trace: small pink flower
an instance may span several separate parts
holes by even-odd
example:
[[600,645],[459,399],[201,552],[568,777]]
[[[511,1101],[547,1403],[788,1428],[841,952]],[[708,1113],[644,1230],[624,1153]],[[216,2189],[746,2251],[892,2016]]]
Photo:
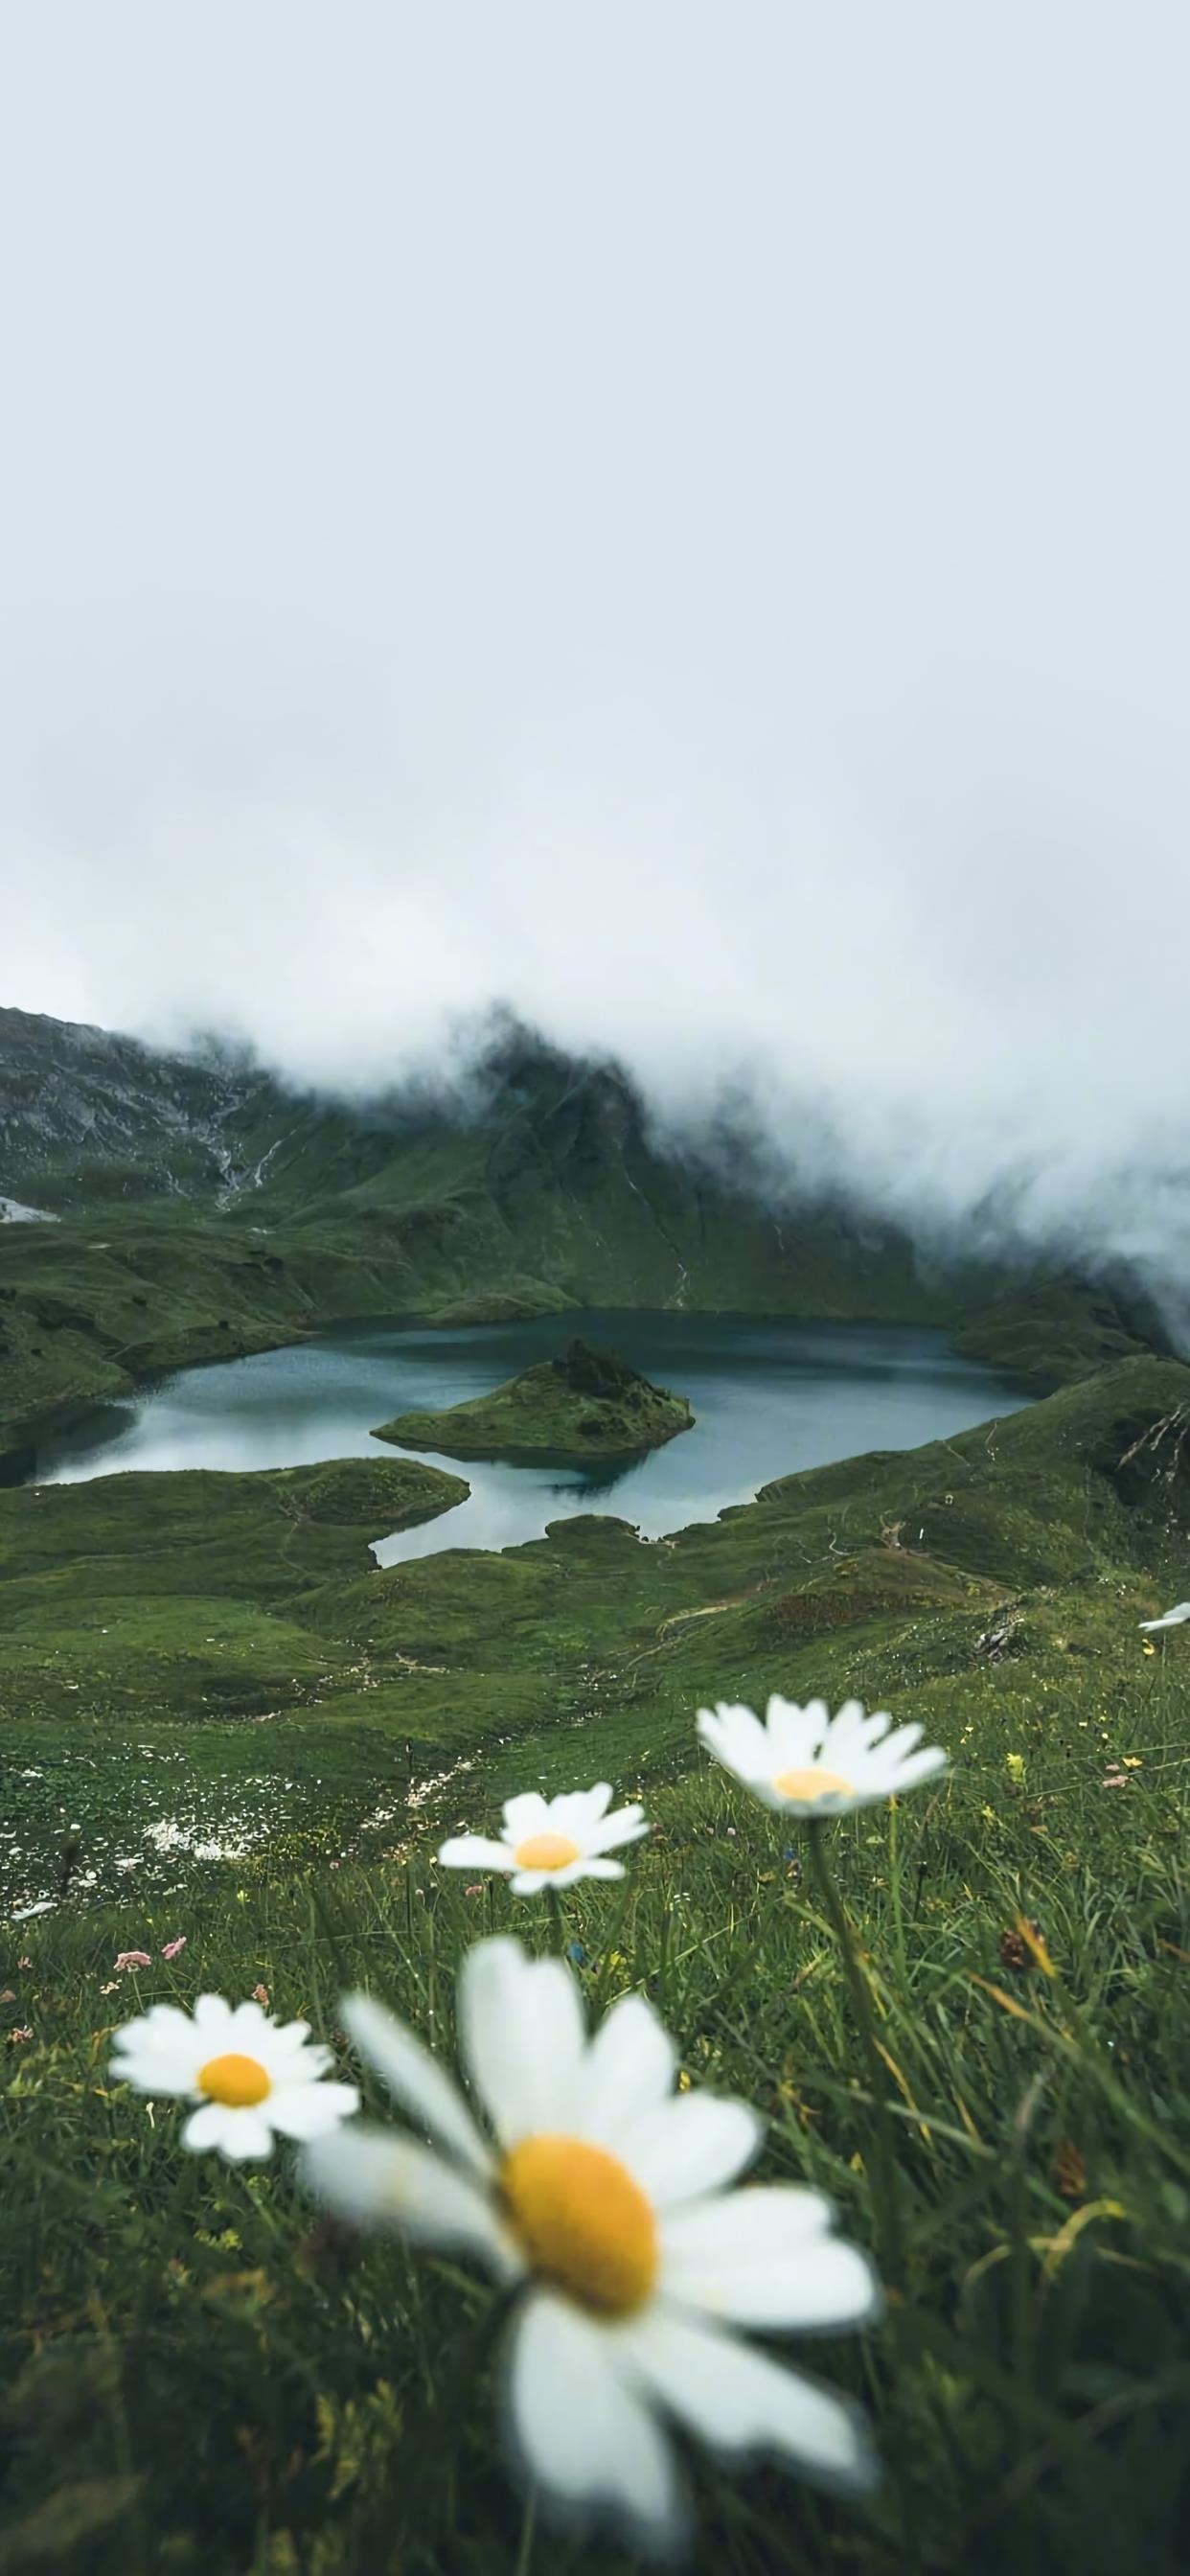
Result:
[[484,1894],[484,1883],[478,1882],[466,1885],[464,1889],[465,1896],[472,1897]]
[[269,2008],[270,1997],[268,1988],[262,1983],[258,1983],[253,1990],[253,1998],[265,2008]]
[[163,1946],[161,1953],[162,1958],[167,1961],[171,1961],[177,1957],[185,1946],[188,1936],[182,1935]]
[[1107,1788],[1115,1788],[1126,1787],[1130,1785],[1127,1774],[1117,1770],[1110,1772],[1105,1776],[1101,1785]]
[[119,1953],[114,1963],[117,1973],[124,1973],[153,1965],[149,1954],[141,1950],[130,1950]]
[[26,2026],[15,2026],[7,2033],[7,2045],[14,2046],[31,2041],[33,2037],[32,2027]]

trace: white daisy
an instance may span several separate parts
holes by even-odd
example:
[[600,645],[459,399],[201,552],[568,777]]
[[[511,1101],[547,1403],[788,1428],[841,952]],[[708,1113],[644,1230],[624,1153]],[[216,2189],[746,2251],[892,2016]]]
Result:
[[320,2082],[334,2061],[327,2047],[307,2045],[309,2025],[301,2020],[281,2026],[253,2000],[233,2007],[216,1995],[199,1996],[192,2015],[163,2002],[116,2031],[111,2076],[151,2096],[188,2096],[199,2103],[182,2131],[182,2144],[193,2150],[217,2149],[230,2162],[269,2155],[276,2133],[306,2141],[327,2132],[359,2108],[359,2092],[353,2085]]
[[1183,1602],[1176,1605],[1163,1616],[1138,1623],[1140,1628],[1151,1633],[1169,1629],[1190,1621],[1190,1602]]
[[483,2132],[455,2083],[411,2031],[373,2000],[358,1994],[341,2007],[354,2040],[431,2143],[366,2126],[317,2141],[303,2154],[311,2186],[341,2214],[475,2254],[505,2285],[522,2287],[508,2358],[513,2435],[529,2476],[570,2507],[608,2506],[659,2538],[673,2529],[680,2503],[676,2463],[660,2419],[666,2416],[725,2453],[764,2449],[834,2484],[868,2485],[876,2472],[862,2417],[831,2389],[783,2368],[737,2335],[738,2327],[834,2332],[871,2318],[879,2297],[868,2259],[833,2233],[830,2206],[813,2191],[788,2185],[728,2189],[756,2152],[763,2124],[746,2103],[675,2088],[676,2050],[649,2003],[635,1994],[620,2000],[588,2040],[578,1986],[563,1960],[529,1958],[515,1940],[497,1937],[472,1947],[459,1974],[460,2048],[488,2130]]
[[607,1814],[612,1789],[601,1782],[588,1791],[568,1793],[548,1800],[537,1792],[511,1798],[503,1808],[503,1836],[499,1839],[467,1834],[446,1840],[438,1852],[438,1861],[448,1867],[480,1868],[510,1873],[512,1894],[531,1895],[548,1886],[564,1887],[584,1878],[622,1879],[624,1866],[607,1855],[650,1831],[638,1803]]
[[698,1712],[697,1731],[711,1753],[767,1806],[798,1815],[821,1817],[846,1813],[886,1799],[932,1777],[946,1767],[947,1755],[939,1747],[916,1750],[923,1728],[910,1723],[888,1736],[889,1712],[866,1714],[860,1701],[848,1700],[832,1719],[823,1700],[814,1700],[802,1707],[774,1694],[769,1700],[764,1722],[747,1706],[721,1703]]

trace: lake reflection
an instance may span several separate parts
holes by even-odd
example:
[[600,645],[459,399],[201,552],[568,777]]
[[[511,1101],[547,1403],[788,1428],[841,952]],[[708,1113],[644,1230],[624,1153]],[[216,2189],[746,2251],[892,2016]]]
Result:
[[653,1379],[691,1398],[696,1426],[643,1458],[591,1466],[524,1467],[433,1459],[471,1484],[469,1500],[435,1520],[377,1543],[376,1556],[388,1565],[451,1547],[498,1548],[541,1536],[548,1521],[584,1511],[614,1512],[654,1538],[747,1500],[771,1478],[867,1450],[909,1448],[1017,1409],[1030,1399],[991,1370],[949,1353],[943,1335],[913,1327],[798,1323],[663,1313],[575,1313],[508,1325],[439,1330],[370,1324],[340,1327],[299,1346],[179,1372],[118,1406],[101,1407],[39,1444],[34,1482],[71,1481],[126,1470],[253,1470],[341,1457],[393,1454],[371,1436],[375,1425],[407,1409],[441,1407],[474,1396],[532,1363],[560,1353],[573,1334],[615,1349]]

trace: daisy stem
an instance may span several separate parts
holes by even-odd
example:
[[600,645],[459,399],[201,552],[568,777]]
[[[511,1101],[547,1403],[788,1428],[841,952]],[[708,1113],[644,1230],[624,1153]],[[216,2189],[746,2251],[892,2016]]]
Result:
[[827,1827],[811,1819],[807,1825],[811,1864],[831,1927],[838,1943],[851,2002],[860,2033],[872,2106],[872,2193],[879,2243],[881,2272],[886,2285],[900,2288],[903,2276],[904,2257],[893,2134],[888,2108],[886,2071],[877,2038],[871,1999],[853,1930],[835,1883],[826,1850]]
[[902,1898],[898,1800],[894,1795],[889,1802],[889,1869],[894,1941],[899,1986],[903,2001],[907,1982],[907,1959],[905,1945]]
[[527,2494],[515,2567],[514,2576],[529,2576],[535,2532],[536,2514],[536,2487],[530,2487]]
[[545,1891],[551,1930],[551,1946],[556,1957],[565,1958],[567,1954],[567,1937],[565,1917],[557,1890],[553,1884],[547,1884]]

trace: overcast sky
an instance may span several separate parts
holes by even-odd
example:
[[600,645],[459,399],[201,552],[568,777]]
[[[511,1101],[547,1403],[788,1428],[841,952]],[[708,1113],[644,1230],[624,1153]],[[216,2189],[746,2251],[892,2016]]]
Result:
[[0,1000],[174,1039],[199,1024],[231,1027],[285,1071],[356,1086],[387,1079],[497,997],[567,1044],[618,1050],[668,1108],[753,1064],[777,1140],[798,1133],[803,1098],[829,1113],[841,1163],[964,1207],[1001,1171],[1028,1164],[1030,1206],[1109,1233],[1154,1223],[1154,1175],[1181,1158],[1190,1062],[1190,569],[1186,119],[1190,14],[1149,0],[836,0],[475,0],[211,0],[187,10],[148,0],[0,0],[0,256],[4,263],[0,619]]

